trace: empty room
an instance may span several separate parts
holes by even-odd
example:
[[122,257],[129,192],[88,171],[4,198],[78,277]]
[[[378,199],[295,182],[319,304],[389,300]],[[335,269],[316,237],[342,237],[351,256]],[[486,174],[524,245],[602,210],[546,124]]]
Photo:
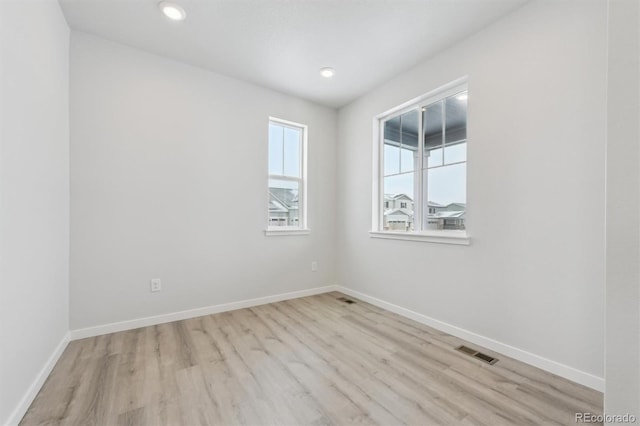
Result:
[[0,0],[0,425],[551,425],[640,423],[640,1],[627,0]]

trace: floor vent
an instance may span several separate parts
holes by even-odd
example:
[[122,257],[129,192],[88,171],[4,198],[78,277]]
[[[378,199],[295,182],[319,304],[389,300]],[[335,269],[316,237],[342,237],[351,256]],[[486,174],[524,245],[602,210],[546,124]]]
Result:
[[495,364],[498,360],[498,359],[477,351],[477,350],[468,347],[463,345],[462,345],[458,347],[457,346],[456,350],[473,357],[478,359],[491,365]]
[[357,303],[353,300],[349,299],[345,297],[340,297],[336,299],[338,300],[348,304],[354,304]]

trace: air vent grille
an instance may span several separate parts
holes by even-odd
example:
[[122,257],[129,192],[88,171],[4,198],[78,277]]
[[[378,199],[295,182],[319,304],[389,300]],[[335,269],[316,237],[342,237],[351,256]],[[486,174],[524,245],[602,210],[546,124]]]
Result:
[[455,349],[465,354],[473,357],[487,363],[491,365],[495,364],[499,360],[486,354],[480,352],[472,348],[462,345]]

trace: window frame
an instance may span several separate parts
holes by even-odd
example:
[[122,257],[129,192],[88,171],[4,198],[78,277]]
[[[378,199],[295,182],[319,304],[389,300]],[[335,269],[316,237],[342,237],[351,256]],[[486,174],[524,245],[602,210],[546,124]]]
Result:
[[[430,230],[408,231],[391,231],[383,229],[384,213],[384,123],[388,120],[413,110],[418,110],[419,122],[419,129],[422,129],[422,108],[463,91],[468,91],[468,77],[464,76],[375,116],[373,120],[373,142],[372,217],[372,224],[370,236],[374,238],[393,239],[464,245],[469,245],[471,240],[467,230]],[[424,140],[419,136],[418,155],[421,160],[418,167],[414,172],[418,174],[416,193],[423,194],[423,169],[422,165]],[[414,201],[414,206],[420,205],[419,209],[414,207],[414,224],[422,224],[422,217],[424,209],[422,199]],[[467,116],[467,141],[469,140],[468,115]],[[469,149],[464,163],[468,163]],[[465,184],[468,189],[468,172]]]
[[[269,138],[267,130],[267,186],[266,190],[267,194],[266,223],[265,236],[272,236],[299,235],[306,235],[310,234],[307,215],[308,206],[307,175],[307,160],[308,126],[304,124],[271,116],[268,119],[268,127],[272,124],[301,131],[301,137],[299,154],[300,178],[282,175],[274,175],[270,174],[269,165]],[[269,215],[269,201],[270,197],[269,182],[272,179],[289,181],[298,183],[298,226],[271,226],[271,219]]]

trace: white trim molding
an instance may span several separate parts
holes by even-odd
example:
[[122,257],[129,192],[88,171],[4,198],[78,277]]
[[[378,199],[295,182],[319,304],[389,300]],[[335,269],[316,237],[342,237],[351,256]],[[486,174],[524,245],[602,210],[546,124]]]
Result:
[[280,229],[273,228],[264,230],[266,236],[293,236],[306,235],[310,235],[311,231],[310,229]]
[[337,291],[359,299],[402,316],[413,320],[454,336],[460,338],[541,369],[569,380],[604,393],[605,382],[603,378],[591,374],[540,356],[467,330],[407,309],[343,286],[338,286]]
[[63,337],[46,362],[38,374],[21,399],[18,405],[10,415],[6,422],[6,426],[17,426],[24,416],[58,361],[70,341],[70,332],[67,332]]
[[197,317],[267,304],[276,302],[304,297],[335,291],[339,288],[335,285],[326,286],[257,298],[198,308],[153,316],[113,323],[91,327],[73,330],[71,332],[71,340],[75,340],[143,327],[155,325]]
[[382,231],[370,231],[369,233],[371,238],[390,239],[412,241],[436,243],[462,245],[471,245],[471,238],[466,233],[466,231],[444,230],[440,231],[426,232],[404,232]]

